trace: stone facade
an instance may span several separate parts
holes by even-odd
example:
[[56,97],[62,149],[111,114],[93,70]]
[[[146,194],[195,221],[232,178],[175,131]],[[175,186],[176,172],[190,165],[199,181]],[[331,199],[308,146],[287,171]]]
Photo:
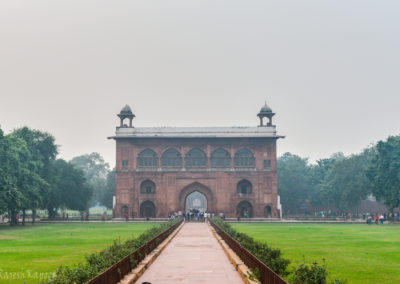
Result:
[[277,165],[276,140],[281,137],[276,135],[275,126],[216,128],[137,128],[125,126],[121,123],[122,127],[117,127],[116,135],[109,138],[116,139],[116,202],[114,210],[114,217],[123,217],[127,213],[132,217],[166,217],[172,212],[185,211],[185,199],[191,192],[198,191],[207,198],[207,211],[217,214],[225,213],[227,217],[279,217],[277,186]]

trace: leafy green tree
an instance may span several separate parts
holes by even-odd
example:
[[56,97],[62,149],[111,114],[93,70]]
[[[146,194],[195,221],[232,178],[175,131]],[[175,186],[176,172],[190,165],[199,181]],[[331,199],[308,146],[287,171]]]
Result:
[[387,140],[378,142],[376,149],[376,154],[372,160],[371,165],[367,171],[367,175],[372,184],[372,191],[374,196],[379,200],[383,200],[390,210],[400,207],[400,136],[390,136]]
[[13,131],[12,135],[17,137],[25,141],[30,155],[29,160],[25,161],[26,166],[23,174],[19,180],[19,186],[24,196],[22,205],[23,217],[23,224],[25,220],[25,213],[26,209],[32,209],[34,217],[37,208],[41,207],[45,207],[48,201],[47,197],[49,193],[49,184],[52,180],[51,173],[51,162],[54,161],[58,152],[54,137],[51,134],[37,130],[33,130],[27,127],[23,127]]
[[21,191],[21,185],[25,186],[25,182],[21,180],[25,178],[24,174],[30,174],[29,170],[26,166],[30,158],[30,154],[25,141],[17,137],[10,135],[4,135],[3,131],[0,128],[0,211],[9,213],[10,219],[10,225],[16,224],[15,214],[16,214],[26,201],[26,198],[23,191]]
[[110,171],[109,168],[109,164],[105,162],[102,156],[98,153],[91,153],[75,157],[70,161],[73,165],[80,169],[84,172],[86,180],[93,190],[93,195],[90,201],[91,206],[95,205],[99,203],[109,208],[110,202],[112,207],[112,196],[111,201],[107,198],[110,194],[109,189],[107,182],[107,177]]
[[115,194],[115,169],[114,169],[108,173],[107,178],[106,185],[106,190],[100,194],[100,203],[104,205],[106,207],[110,209],[112,209],[113,203],[113,197]]
[[296,214],[303,210],[306,202],[311,185],[308,162],[306,158],[302,158],[296,155],[289,153],[284,153],[278,160],[278,191],[280,195],[284,213],[292,213]]
[[328,179],[328,174],[333,166],[335,162],[335,160],[327,158],[329,159],[321,159],[317,161],[316,165],[312,165],[310,169],[310,176],[312,187],[312,191],[310,194],[310,201],[313,206],[320,209],[323,207],[329,209],[331,204],[333,201],[333,195],[334,195],[332,186]]
[[365,149],[361,154],[353,155],[345,159],[337,161],[334,165],[328,176],[335,191],[334,199],[337,208],[343,211],[347,209],[351,209],[357,207],[361,201],[365,199],[372,191],[371,184],[366,175],[366,170],[370,167],[372,158],[374,154],[374,148]]
[[52,173],[55,177],[51,184],[50,188],[48,206],[49,218],[55,218],[57,209],[63,207],[75,210],[86,210],[88,207],[88,203],[91,197],[92,191],[91,187],[87,185],[84,172],[80,169],[62,159],[57,159],[53,164]]
[[332,178],[334,176],[333,171],[335,164],[346,159],[343,153],[339,152],[339,153],[332,154],[330,158],[318,160],[316,165],[311,166],[310,170],[311,188],[310,196],[309,196],[311,204],[314,206],[314,210],[319,210],[323,209],[327,210],[336,208],[337,195],[337,191]]

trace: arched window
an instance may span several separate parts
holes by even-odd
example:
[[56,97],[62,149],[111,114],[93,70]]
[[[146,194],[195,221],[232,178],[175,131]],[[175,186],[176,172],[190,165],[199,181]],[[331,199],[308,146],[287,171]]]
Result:
[[165,167],[180,167],[182,164],[182,159],[181,155],[176,149],[172,148],[170,148],[163,153],[162,158],[162,166]]
[[156,190],[156,187],[154,182],[150,180],[146,180],[142,182],[140,186],[140,193],[143,194],[155,194]]
[[191,150],[186,154],[185,159],[185,163],[187,167],[206,167],[207,165],[207,159],[206,154],[201,150],[196,148]]
[[251,194],[252,192],[252,184],[247,180],[243,179],[237,183],[237,193],[240,194]]
[[229,152],[224,149],[220,148],[216,150],[211,154],[211,166],[214,167],[230,167],[231,163],[231,158]]
[[156,208],[153,202],[148,200],[146,201],[144,201],[140,206],[140,217],[145,218],[154,218],[155,216]]
[[242,149],[238,151],[237,151],[234,158],[235,167],[254,167],[255,163],[255,160],[254,155],[250,150],[246,149]]
[[157,167],[158,165],[158,157],[156,153],[153,150],[149,149],[145,149],[139,154],[138,159],[138,166],[141,167]]

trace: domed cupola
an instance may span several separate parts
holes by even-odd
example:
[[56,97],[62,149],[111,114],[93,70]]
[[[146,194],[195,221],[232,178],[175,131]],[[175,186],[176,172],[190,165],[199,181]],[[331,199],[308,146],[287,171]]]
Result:
[[[272,126],[272,117],[276,114],[274,113],[273,113],[272,109],[268,106],[266,102],[265,101],[265,105],[261,108],[259,113],[257,115],[260,119],[260,125],[258,126]],[[268,118],[269,120],[266,125],[264,125],[264,121],[263,123],[264,118]]]
[[135,116],[132,111],[129,105],[125,105],[121,110],[119,114],[116,115],[120,118],[120,127],[128,127],[128,126],[123,123],[126,118],[130,119],[129,120],[129,127],[132,127],[132,121]]

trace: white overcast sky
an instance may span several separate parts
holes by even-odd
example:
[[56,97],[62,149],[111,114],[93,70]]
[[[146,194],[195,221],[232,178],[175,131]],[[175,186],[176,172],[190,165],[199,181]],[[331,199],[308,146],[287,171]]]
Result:
[[400,133],[400,1],[337,0],[333,1],[310,0],[276,1],[160,0],[130,1],[39,0],[31,1],[1,0],[0,5],[0,125],[7,133],[17,127],[26,126],[50,132],[60,146],[60,157],[67,159],[90,152],[100,152],[113,167],[115,163],[115,142],[105,137],[113,135],[119,122],[116,115],[125,104],[129,104],[136,115],[134,126],[255,126],[259,123],[256,115],[265,100],[276,113],[275,120],[278,132],[287,138],[278,141],[278,154],[290,151],[314,161],[342,150],[346,154],[357,153],[370,144]]

